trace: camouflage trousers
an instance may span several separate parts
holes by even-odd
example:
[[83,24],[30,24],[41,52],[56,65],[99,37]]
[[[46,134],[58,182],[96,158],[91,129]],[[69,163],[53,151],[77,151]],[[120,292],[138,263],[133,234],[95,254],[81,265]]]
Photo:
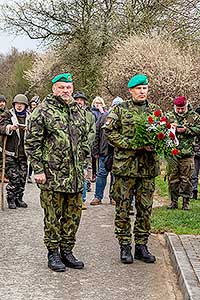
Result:
[[25,157],[19,158],[14,157],[10,156],[6,156],[6,160],[5,171],[6,175],[9,180],[9,181],[6,187],[7,193],[7,199],[17,199],[21,200],[23,196],[26,182],[27,172],[27,160]]
[[173,163],[168,162],[168,184],[169,194],[171,198],[171,200],[178,200],[178,197],[181,196],[185,198],[190,198],[192,194],[193,187],[192,182],[192,178],[194,170],[194,159],[193,157],[191,158],[180,158],[176,160],[173,160]]
[[81,217],[82,209],[82,193],[75,194],[58,192],[50,190],[41,190],[40,197],[41,205],[44,210],[44,243],[48,249],[52,249],[60,247],[67,250],[72,250],[75,244],[76,236],[80,221]]
[[132,240],[131,224],[131,220],[129,214],[131,206],[131,202],[130,200],[134,193],[135,197],[135,206],[137,211],[136,218],[134,226],[134,238],[136,244],[145,244],[148,242],[148,238],[150,234],[150,218],[152,209],[153,199],[153,195],[155,188],[155,178],[137,178],[123,177],[115,176],[113,185],[111,193],[112,198],[116,201],[115,222],[115,233],[120,245],[124,245],[131,244]]

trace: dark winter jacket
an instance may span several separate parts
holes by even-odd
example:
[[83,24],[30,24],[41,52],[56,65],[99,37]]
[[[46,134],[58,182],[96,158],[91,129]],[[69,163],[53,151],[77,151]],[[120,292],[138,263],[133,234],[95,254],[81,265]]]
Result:
[[27,122],[30,116],[28,112],[26,113],[26,117],[24,118],[20,117],[19,119],[16,114],[14,109],[13,107],[10,111],[6,110],[0,117],[0,134],[3,135],[7,135],[6,150],[6,155],[17,157],[20,156],[25,156],[24,145],[24,143],[26,135],[26,130],[25,130],[21,128],[11,132],[9,132],[9,128],[11,124],[12,125],[21,123],[27,126]]
[[93,156],[97,155],[101,155],[106,156],[112,152],[114,148],[110,145],[108,143],[105,136],[105,132],[102,127],[105,123],[109,112],[105,112],[105,113],[101,115],[96,123],[96,135],[92,150],[92,154]]
[[[95,116],[95,121],[96,123],[99,118],[103,113],[100,112],[99,109],[97,109],[94,105],[91,109],[92,114]],[[104,109],[104,114],[106,112]]]

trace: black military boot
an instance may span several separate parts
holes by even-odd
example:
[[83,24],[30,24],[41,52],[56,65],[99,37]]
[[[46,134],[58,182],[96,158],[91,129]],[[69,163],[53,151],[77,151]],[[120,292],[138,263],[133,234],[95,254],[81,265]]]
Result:
[[56,272],[65,272],[66,270],[66,268],[64,264],[62,263],[61,258],[58,252],[58,251],[57,247],[56,249],[49,249],[48,252],[48,267],[52,270]]
[[15,200],[15,202],[17,207],[27,208],[28,206],[24,201],[18,198]]
[[16,209],[16,206],[15,201],[13,197],[7,197],[8,208],[11,209]]
[[133,263],[133,256],[131,252],[132,247],[130,246],[132,245],[121,245],[120,247],[121,249],[120,254],[120,258],[121,262],[125,264],[129,264]]
[[154,263],[156,260],[155,256],[151,254],[148,250],[147,245],[143,245],[137,244],[139,245],[135,245],[135,251],[134,258],[140,260],[144,261],[142,262],[150,263]]
[[19,194],[17,194],[15,198],[15,202],[17,207],[27,208],[29,206],[22,200],[23,196],[23,193]]
[[197,200],[198,195],[198,191],[197,190],[193,190],[193,192],[192,199]]
[[190,199],[188,198],[184,198],[183,196],[183,201],[182,210],[189,210],[189,203]]
[[178,209],[178,200],[171,200],[171,201],[170,205],[166,208],[169,209]]
[[61,249],[61,257],[62,261],[65,265],[65,266],[76,269],[80,269],[84,268],[84,264],[83,262],[78,260],[79,259],[76,259],[72,252],[72,251]]

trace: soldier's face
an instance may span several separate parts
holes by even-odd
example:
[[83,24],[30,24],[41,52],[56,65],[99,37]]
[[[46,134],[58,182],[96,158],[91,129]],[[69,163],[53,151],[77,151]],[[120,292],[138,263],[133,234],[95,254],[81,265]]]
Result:
[[75,101],[82,107],[86,106],[85,105],[85,100],[81,98],[76,98]]
[[67,100],[71,99],[71,98],[73,91],[73,83],[69,82],[55,82],[57,83],[53,84],[52,89],[54,95],[56,96],[60,96],[63,100]]
[[181,115],[187,112],[188,110],[188,105],[186,105],[182,107],[174,106],[174,109],[176,113]]
[[0,109],[4,109],[6,104],[6,102],[4,101],[0,101]]
[[22,112],[25,108],[25,104],[21,103],[15,103],[14,106],[16,111],[18,112]]
[[129,92],[131,93],[132,97],[132,99],[137,101],[141,101],[141,102],[146,100],[147,99],[148,89],[148,85],[139,85],[133,88],[129,88]]

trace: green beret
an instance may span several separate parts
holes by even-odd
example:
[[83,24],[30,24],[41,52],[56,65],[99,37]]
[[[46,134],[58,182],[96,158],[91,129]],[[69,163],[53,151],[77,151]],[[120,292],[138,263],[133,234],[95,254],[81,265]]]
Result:
[[57,82],[73,82],[72,75],[73,74],[68,73],[65,73],[57,75],[52,79],[52,82],[53,84]]
[[129,80],[128,84],[128,88],[133,88],[139,85],[147,85],[148,83],[148,77],[146,75],[142,74],[138,74],[134,76]]

